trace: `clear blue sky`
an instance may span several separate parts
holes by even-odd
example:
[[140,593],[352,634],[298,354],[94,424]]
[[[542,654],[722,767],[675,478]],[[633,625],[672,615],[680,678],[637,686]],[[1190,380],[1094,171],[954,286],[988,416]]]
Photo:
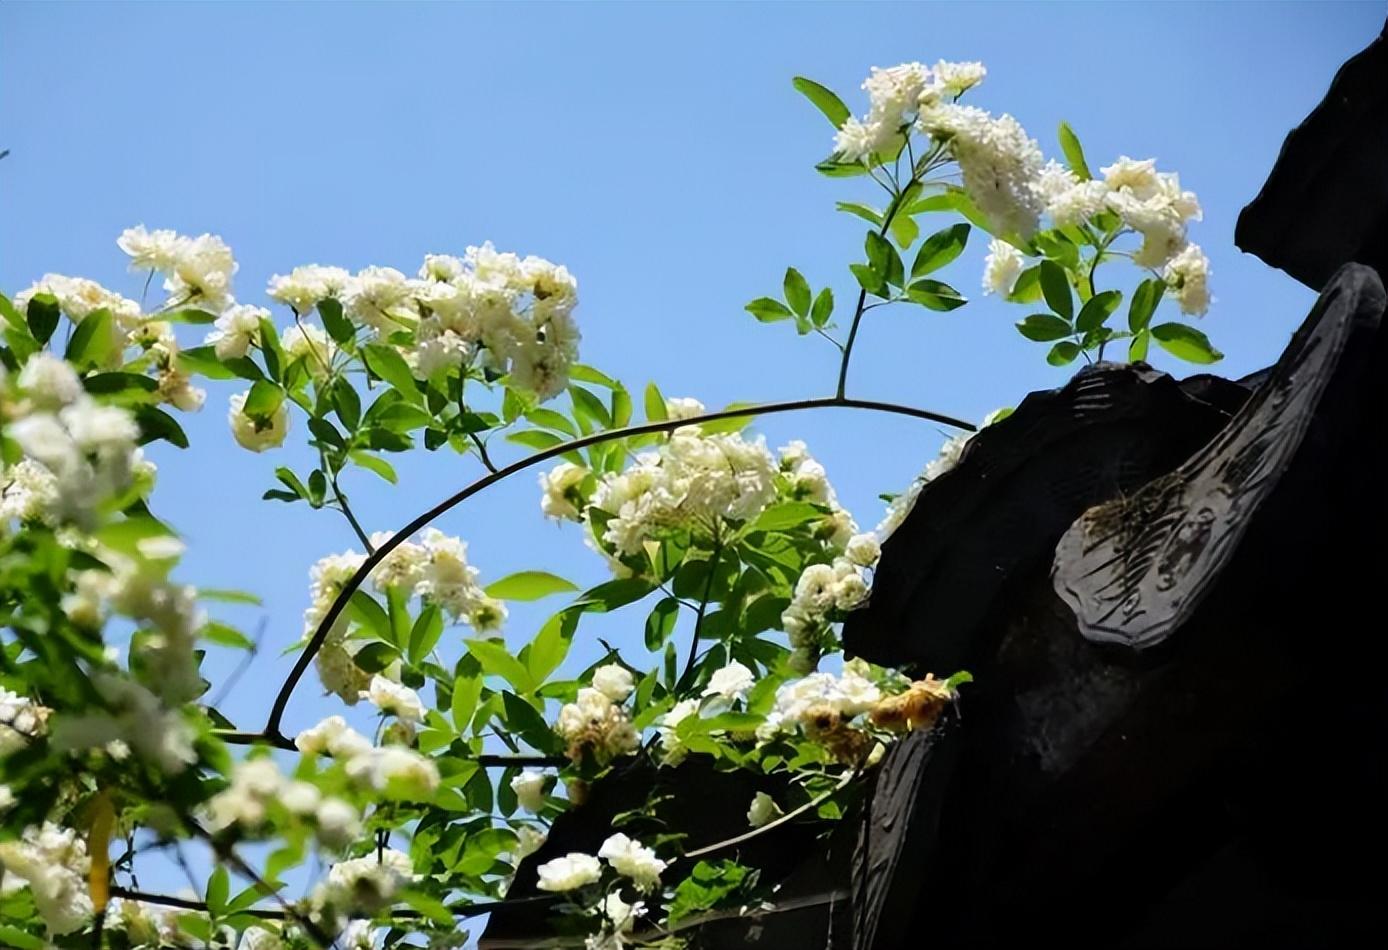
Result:
[[[297,264],[390,265],[412,274],[425,252],[456,253],[481,241],[565,263],[580,279],[583,358],[639,388],[653,374],[668,395],[694,395],[708,404],[829,394],[837,355],[825,342],[754,322],[741,305],[776,289],[788,263],[847,302],[863,228],[832,208],[862,188],[820,177],[811,166],[829,151],[831,128],[789,85],[804,73],[838,90],[857,112],[867,68],[909,60],[982,59],[991,71],[974,104],[1015,114],[1053,155],[1058,120],[1075,126],[1095,167],[1121,154],[1156,158],[1202,198],[1206,220],[1192,231],[1213,260],[1215,301],[1204,327],[1228,356],[1222,371],[1236,376],[1271,362],[1314,298],[1307,290],[1232,247],[1235,216],[1261,185],[1285,134],[1320,98],[1337,66],[1381,29],[1383,4],[1306,4],[648,5],[18,4],[0,7],[0,146],[13,152],[0,165],[0,284],[10,295],[47,271],[89,276],[138,297],[113,238],[131,224],[220,233],[238,253],[237,297],[262,304],[265,279]],[[232,615],[248,628],[267,621],[267,647],[225,708],[238,723],[255,727],[288,662],[277,653],[299,635],[310,563],[353,542],[337,515],[259,501],[276,465],[306,463],[299,449],[257,456],[234,447],[224,421],[229,384],[211,384],[207,408],[186,422],[194,450],[156,449],[162,475],[155,504],[188,538],[187,578],[260,592],[266,608]],[[854,362],[852,394],[921,405],[972,418],[1067,378],[1011,328],[1024,311],[987,298],[948,315],[904,307],[870,314]],[[838,412],[779,417],[761,427],[773,445],[804,437],[865,527],[879,518],[878,492],[900,490],[939,446],[940,432],[913,421]],[[606,572],[573,531],[542,522],[533,477],[524,476],[450,515],[440,527],[465,537],[486,579],[537,566],[589,583]],[[369,530],[395,527],[478,473],[474,461],[420,452],[395,491],[363,473],[346,484]],[[291,709],[288,728],[306,726],[330,710],[310,676]],[[978,239],[945,276],[975,298],[985,248]],[[639,612],[581,628],[639,644]],[[509,634],[519,644],[548,611],[515,610]]]

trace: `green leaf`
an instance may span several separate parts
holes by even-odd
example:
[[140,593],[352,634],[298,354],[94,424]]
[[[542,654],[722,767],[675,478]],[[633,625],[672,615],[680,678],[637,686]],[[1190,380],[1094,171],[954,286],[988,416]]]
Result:
[[652,421],[664,421],[668,419],[668,413],[663,395],[655,382],[649,382],[646,387],[644,394],[644,407],[647,420]]
[[941,268],[956,259],[964,250],[971,232],[971,226],[966,223],[960,223],[936,232],[923,242],[912,265],[911,274],[913,280]]
[[548,449],[565,441],[562,437],[552,432],[544,430],[525,430],[517,432],[509,433],[504,437],[508,441],[538,450]]
[[810,319],[814,326],[821,329],[825,327],[831,318],[834,306],[834,300],[832,290],[828,287],[824,287],[815,298],[810,315]]
[[348,608],[358,621],[375,636],[383,641],[390,642],[394,639],[392,626],[386,609],[369,594],[363,590],[357,589],[349,600]]
[[12,947],[16,950],[44,950],[48,946],[47,942],[10,925],[0,925],[0,945]]
[[1077,344],[1067,341],[1063,341],[1055,344],[1048,353],[1046,358],[1049,365],[1060,366],[1068,365],[1078,356],[1080,349]]
[[1082,333],[1090,331],[1102,326],[1121,301],[1122,295],[1120,291],[1111,290],[1097,293],[1084,304],[1075,320],[1075,328]]
[[360,450],[356,450],[349,453],[348,457],[355,464],[374,473],[391,484],[397,484],[398,478],[394,468],[382,458]]
[[673,632],[678,617],[679,601],[673,597],[666,597],[658,601],[648,616],[645,623],[645,646],[653,652],[659,651]]
[[567,656],[579,619],[579,611],[566,609],[550,617],[541,629],[527,650],[526,664],[529,672],[535,683],[543,683],[559,666]]
[[141,432],[140,445],[162,439],[180,448],[189,448],[188,439],[181,426],[168,414],[154,406],[137,406],[134,411]]
[[598,385],[614,390],[622,388],[621,383],[598,370],[590,366],[582,364],[573,364],[570,368],[569,375],[571,380]]
[[229,894],[229,875],[225,867],[218,865],[210,876],[207,883],[205,896],[209,911],[214,916],[221,916],[225,911],[227,901]]
[[850,265],[850,269],[862,288],[875,296],[885,297],[886,285],[884,278],[873,269],[871,265],[855,263]]
[[1135,334],[1129,346],[1128,359],[1133,362],[1143,361],[1147,358],[1151,336],[1151,331],[1145,328]]
[[899,213],[893,219],[890,226],[890,231],[897,244],[904,249],[909,247],[919,235],[919,227],[915,220],[908,216]]
[[796,76],[792,80],[794,88],[805,96],[820,110],[836,129],[841,127],[851,115],[849,109],[834,92],[810,79]]
[[1040,275],[1039,265],[1035,265],[1023,270],[1014,284],[1012,290],[1007,296],[1006,301],[1016,303],[1033,303],[1041,299]]
[[159,314],[160,319],[171,322],[195,325],[205,325],[215,323],[218,315],[199,309],[188,308]]
[[1016,324],[1018,331],[1028,339],[1039,342],[1049,342],[1063,339],[1073,334],[1074,330],[1068,322],[1052,314],[1037,313],[1028,316]]
[[578,386],[569,386],[569,393],[573,402],[576,418],[580,420],[586,419],[590,421],[597,427],[603,429],[610,429],[612,425],[612,418],[606,405],[594,394],[590,391]]
[[541,407],[525,412],[525,418],[530,422],[538,426],[559,431],[564,433],[571,437],[578,437],[578,431],[572,422],[562,414],[554,410]]
[[26,309],[27,322],[34,339],[41,344],[45,344],[51,337],[59,322],[61,314],[56,298],[49,294],[41,293],[31,298]]
[[114,318],[108,310],[102,309],[89,314],[75,329],[66,347],[65,356],[79,371],[87,367],[104,365],[120,351],[116,336]]
[[764,510],[752,524],[749,530],[756,531],[774,531],[792,528],[810,522],[816,522],[824,518],[824,513],[819,507],[806,502],[790,501],[773,505]]
[[408,401],[420,405],[424,398],[408,365],[401,354],[392,346],[372,343],[362,348],[362,355],[370,371],[388,383]]
[[783,282],[783,287],[786,301],[794,313],[803,317],[808,315],[811,303],[811,289],[805,279],[796,268],[791,267],[786,270]]
[[836,178],[858,177],[868,174],[868,167],[861,162],[845,162],[839,161],[831,157],[816,164],[815,169],[827,177]]
[[356,334],[356,329],[349,319],[345,317],[341,303],[333,298],[326,298],[318,302],[317,309],[327,334],[338,344],[346,344],[353,340]]
[[[483,677],[479,671],[476,675],[466,676],[460,675],[455,677],[450,707],[450,712],[455,727],[460,731],[465,731],[475,712],[483,685]],[[461,663],[468,664],[476,664],[475,659],[466,656]]]
[[531,601],[561,593],[578,590],[578,586],[559,576],[542,571],[532,570],[515,573],[494,582],[486,587],[485,591],[488,596],[500,599],[516,601]]
[[217,359],[213,346],[199,346],[180,351],[176,358],[179,368],[186,372],[202,375],[211,379],[224,379],[245,378],[253,381],[264,378],[264,374],[252,360],[245,358],[223,361]]
[[269,420],[283,403],[285,396],[284,390],[278,385],[261,379],[254,383],[247,394],[243,410],[246,415],[258,420]]
[[517,735],[530,745],[543,753],[556,754],[564,749],[562,741],[552,730],[534,706],[509,691],[502,694],[504,714],[508,730]]
[[201,599],[229,603],[252,605],[260,605],[264,602],[260,597],[252,593],[233,589],[213,588],[198,588],[198,597]]
[[939,311],[952,311],[968,302],[958,291],[949,285],[935,280],[926,279],[911,283],[907,293],[910,300],[932,310]]
[[418,665],[426,658],[440,639],[444,629],[444,619],[442,611],[438,605],[433,603],[426,605],[413,625],[409,637],[408,656],[411,664]]
[[1067,166],[1081,181],[1087,181],[1093,178],[1085,159],[1081,145],[1078,138],[1068,123],[1062,121],[1059,126],[1058,135],[1062,151],[1066,159]]
[[278,381],[282,379],[282,375],[286,362],[275,325],[268,319],[262,317],[259,322],[260,328],[260,344],[267,371],[271,379]]
[[502,677],[521,693],[528,693],[533,689],[535,684],[525,666],[509,652],[505,644],[500,640],[477,639],[467,639],[465,642],[471,654],[476,658],[484,673]]
[[870,223],[880,226],[882,221],[882,213],[869,206],[852,202],[836,202],[837,210],[857,216]]
[[654,589],[656,585],[648,579],[639,577],[628,577],[615,579],[598,585],[586,591],[575,600],[574,605],[579,606],[590,612],[608,612],[642,599]]
[[792,318],[793,312],[781,302],[769,297],[761,297],[748,303],[744,308],[759,321],[769,323]]
[[1166,282],[1156,279],[1149,279],[1142,282],[1134,292],[1130,304],[1128,318],[1129,328],[1134,334],[1147,327],[1166,290]]
[[[454,917],[445,904],[437,899],[417,890],[409,889],[400,894],[400,898],[408,906],[440,927],[452,928],[455,923]],[[470,873],[480,874],[490,868],[490,860],[487,866]],[[504,829],[491,829],[500,832]]]
[[353,656],[353,662],[361,670],[368,673],[378,673],[394,662],[399,656],[399,652],[394,645],[382,642],[374,642],[366,645]]
[[218,621],[209,621],[200,632],[200,636],[211,643],[235,649],[250,650],[254,647],[253,641],[242,632],[228,625]]
[[1040,263],[1040,282],[1043,295],[1049,307],[1068,322],[1074,318],[1073,297],[1068,278],[1063,268],[1058,264],[1049,260],[1045,260]]
[[1223,358],[1223,354],[1214,348],[1204,333],[1192,327],[1178,323],[1165,323],[1151,327],[1151,335],[1161,347],[1179,358],[1192,363],[1203,364],[1215,363]]
[[865,240],[865,251],[872,270],[886,282],[898,286],[903,282],[904,270],[898,252],[886,238],[874,231],[868,231]]

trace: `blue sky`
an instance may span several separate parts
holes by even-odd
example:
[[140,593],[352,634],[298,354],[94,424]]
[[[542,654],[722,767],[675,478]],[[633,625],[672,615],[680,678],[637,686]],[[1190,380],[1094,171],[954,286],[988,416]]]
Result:
[[[694,395],[710,405],[830,394],[838,355],[826,342],[755,322],[741,305],[777,288],[790,263],[848,304],[853,284],[845,265],[861,254],[862,224],[834,211],[834,201],[865,197],[863,186],[819,177],[812,165],[829,151],[831,128],[789,85],[801,73],[836,89],[857,113],[866,107],[858,88],[869,67],[911,60],[982,59],[991,71],[973,104],[1016,115],[1051,155],[1061,118],[1075,126],[1095,167],[1121,154],[1156,158],[1202,198],[1206,219],[1191,232],[1211,256],[1216,301],[1203,327],[1228,355],[1221,372],[1237,376],[1273,360],[1314,295],[1231,245],[1236,215],[1263,182],[1286,132],[1320,99],[1336,67],[1380,30],[1382,4],[859,4],[355,5],[323,4],[6,4],[0,12],[0,174],[0,287],[12,295],[46,271],[84,275],[138,297],[114,238],[130,224],[220,233],[238,253],[237,297],[262,304],[265,279],[297,264],[390,265],[412,274],[425,252],[456,253],[481,241],[565,263],[580,279],[583,358],[638,389],[654,377],[668,395]],[[306,463],[299,449],[257,456],[234,447],[225,424],[228,384],[211,384],[207,408],[185,422],[194,450],[156,449],[161,476],[155,507],[186,535],[188,580],[257,591],[266,607],[226,614],[250,629],[266,623],[266,649],[224,707],[241,725],[257,726],[288,662],[277,653],[299,635],[310,563],[353,542],[348,526],[331,513],[259,501],[276,465]],[[985,242],[977,237],[944,277],[978,300],[948,315],[903,307],[872,312],[862,331],[849,384],[852,395],[916,404],[971,418],[1068,378],[1011,327],[1027,311],[977,294]],[[915,421],[835,411],[779,417],[759,427],[773,445],[805,438],[862,524],[878,521],[878,492],[900,490],[939,447],[941,432]],[[541,521],[534,478],[527,474],[452,513],[440,526],[465,538],[486,580],[523,568],[545,568],[586,583],[606,572],[576,533]],[[396,527],[479,473],[475,461],[419,452],[395,490],[362,473],[345,484],[369,530]],[[286,722],[297,730],[332,710],[309,677]],[[642,613],[628,611],[590,629],[638,644]],[[508,635],[522,643],[547,613],[545,606],[515,610]]]

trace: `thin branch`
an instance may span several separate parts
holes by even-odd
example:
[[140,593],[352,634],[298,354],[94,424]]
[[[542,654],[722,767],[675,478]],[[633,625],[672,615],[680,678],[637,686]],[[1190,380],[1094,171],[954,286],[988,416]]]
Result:
[[844,773],[838,784],[787,813],[768,823],[743,834],[717,842],[684,854],[679,860],[685,860],[698,857],[724,849],[744,842],[766,833],[790,821],[813,808],[817,808],[822,803],[848,786],[855,777],[860,774],[857,770],[851,770]]
[[709,413],[684,419],[655,421],[586,435],[534,453],[476,480],[405,525],[366,558],[358,569],[344,584],[299,657],[276,697],[264,730],[267,740],[277,744],[283,737],[281,725],[291,695],[352,596],[381,561],[407,539],[459,504],[495,483],[543,462],[589,446],[641,435],[668,432],[685,426],[727,419],[758,416],[811,409],[834,408],[862,409],[897,414],[939,423],[967,431],[977,431],[970,423],[927,410],[890,403],[848,398],[839,395],[757,405]]
[[330,482],[334,497],[340,510],[348,520],[353,530],[369,555],[374,552],[374,548],[368,536],[350,508],[346,495],[340,488],[338,481],[338,472],[334,469]]
[[687,685],[687,681],[693,670],[698,652],[699,636],[709,603],[718,563],[722,550],[722,539],[715,533],[714,542],[710,559],[708,574],[697,610],[689,651],[683,671],[676,682],[675,692],[677,696]]
[[[468,760],[483,768],[534,767],[556,766],[566,764],[570,761],[564,756],[493,754],[487,753],[478,755]],[[293,738],[281,735],[271,736],[265,733],[233,730],[214,730],[213,734],[227,744],[240,745],[264,744],[288,751],[296,751],[297,747]]]
[[[209,910],[204,902],[175,896],[141,891],[112,884],[110,891],[111,895],[127,900],[205,913]],[[478,903],[452,909],[451,912],[455,918],[464,919],[490,913],[504,908],[552,902],[557,899],[557,895],[540,895],[532,897]],[[266,920],[295,920],[293,913],[284,909],[264,908],[250,908],[236,912]],[[386,914],[390,920],[416,920],[423,916],[414,910],[402,909]]]

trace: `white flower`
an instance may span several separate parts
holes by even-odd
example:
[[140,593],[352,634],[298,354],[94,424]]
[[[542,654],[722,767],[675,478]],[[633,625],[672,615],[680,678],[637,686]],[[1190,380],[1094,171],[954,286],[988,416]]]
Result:
[[361,833],[360,817],[356,809],[349,803],[339,798],[326,798],[317,808],[314,818],[317,829],[317,836],[322,843],[333,848],[343,848],[359,837]]
[[60,310],[75,323],[80,323],[93,312],[104,309],[110,311],[120,327],[128,327],[142,320],[139,304],[105,288],[96,282],[85,278],[73,277],[50,273],[44,275],[42,279],[16,295],[14,301],[15,309],[27,314],[31,299],[38,294],[47,294],[54,297]]
[[752,671],[740,662],[733,661],[713,673],[701,696],[708,697],[717,696],[731,701],[742,700],[755,683]]
[[595,669],[591,685],[614,703],[619,703],[625,700],[635,688],[632,672],[619,664],[613,663]]
[[359,754],[348,761],[345,768],[348,778],[359,785],[383,794],[387,799],[402,800],[428,800],[439,788],[440,777],[437,767],[432,760],[404,747],[392,745],[373,749]]
[[555,727],[556,733],[569,742],[568,756],[576,762],[589,753],[603,762],[634,751],[639,745],[639,738],[624,707],[614,704],[609,696],[596,688],[586,687],[579,690],[575,702],[562,705]]
[[1176,289],[1178,303],[1182,312],[1189,315],[1202,316],[1207,312],[1210,301],[1208,282],[1210,271],[1209,260],[1198,245],[1192,243],[1187,245],[1167,263],[1163,276],[1167,283]]
[[23,458],[5,470],[0,479],[3,489],[0,493],[0,521],[16,520],[22,522],[50,522],[55,519],[59,495],[57,479],[47,468],[31,459]]
[[281,344],[289,363],[300,360],[313,379],[321,381],[331,373],[332,363],[338,351],[335,342],[317,325],[307,323],[297,324],[285,329],[281,336]]
[[423,721],[425,709],[416,692],[410,688],[377,674],[373,676],[369,688],[361,693],[361,697],[369,701],[384,713],[393,714],[403,722],[416,723]]
[[[93,683],[108,707],[107,711],[58,717],[53,723],[53,746],[60,751],[109,747],[119,740],[134,749],[140,758],[168,774],[180,773],[197,760],[194,731],[177,709],[167,708],[153,692],[133,680],[108,673],[100,673],[93,677]],[[189,690],[182,681],[188,678],[187,672],[170,670],[161,687],[175,698],[187,697]],[[181,665],[190,649],[188,643],[176,651]],[[152,653],[147,661],[157,669],[164,657]],[[196,668],[186,663],[195,679]]]
[[1013,245],[1001,239],[993,238],[989,245],[989,253],[985,259],[985,266],[982,283],[985,294],[994,293],[1004,296],[1011,294],[1018,278],[1025,267],[1025,258]]
[[276,275],[271,278],[267,291],[268,297],[291,307],[301,316],[311,312],[324,298],[341,296],[352,278],[343,268],[314,265],[297,266],[289,275]]
[[988,72],[982,62],[948,62],[941,60],[933,67],[934,78],[953,94],[957,96],[982,82]]
[[1036,228],[1044,202],[1035,184],[1043,162],[1038,145],[1012,116],[1005,114],[996,118],[981,109],[947,103],[921,112],[921,128],[939,142],[946,142],[962,173],[964,188],[980,211],[991,221],[994,230],[1029,238]]
[[235,305],[227,309],[215,322],[215,328],[206,336],[205,343],[212,345],[218,359],[225,360],[246,356],[252,343],[258,343],[260,334],[260,320],[271,316],[266,309],[249,305]]
[[178,252],[178,236],[175,231],[164,229],[149,231],[141,224],[123,231],[117,240],[117,246],[131,258],[129,266],[132,271],[154,270],[167,272],[173,268]]
[[657,857],[652,849],[644,846],[621,832],[608,837],[598,851],[598,856],[608,862],[618,873],[631,879],[639,890],[652,890],[659,882],[660,875],[667,866],[665,862]]
[[549,518],[582,521],[582,512],[587,503],[581,491],[582,484],[590,473],[585,467],[564,461],[550,471],[539,476],[539,483],[542,491],[541,508],[544,515]]
[[0,686],[0,760],[25,747],[31,741],[42,737],[46,731],[46,721],[50,710],[10,690]]
[[231,278],[238,268],[230,249],[218,235],[204,234],[195,238],[179,237],[175,243],[171,265],[162,269],[167,276],[163,286],[170,296],[167,306],[196,306],[218,314],[233,302],[231,295]]
[[520,807],[533,814],[537,814],[543,809],[545,802],[545,789],[548,779],[546,774],[538,770],[526,769],[511,779],[510,786],[516,796]]
[[748,823],[754,828],[759,828],[774,820],[783,813],[773,798],[765,792],[757,792],[747,812]]
[[295,740],[295,744],[300,753],[309,756],[327,754],[337,758],[350,758],[370,750],[371,742],[351,728],[341,716],[334,715],[329,717],[312,727],[299,733]]
[[663,760],[666,765],[676,765],[687,755],[687,750],[679,738],[677,731],[678,724],[689,716],[697,714],[701,704],[698,699],[685,699],[676,703],[658,722],[658,730],[664,752]]
[[871,567],[879,560],[881,552],[880,544],[875,534],[869,533],[863,533],[852,536],[845,548],[845,557],[852,563],[861,567]]
[[706,408],[699,400],[687,397],[667,397],[664,402],[667,418],[673,420],[684,420],[705,414]]
[[258,453],[282,445],[288,432],[290,420],[287,400],[282,400],[269,416],[258,418],[250,416],[244,410],[249,392],[234,394],[230,397],[228,419],[234,438],[242,447]]
[[337,863],[330,869],[326,879],[316,887],[311,899],[312,904],[322,912],[327,911],[343,917],[352,912],[373,913],[390,904],[398,892],[414,880],[413,863],[408,856],[394,849],[386,848],[378,854],[374,852],[366,856]]
[[254,831],[265,822],[270,803],[279,800],[285,788],[285,781],[272,759],[261,758],[238,763],[233,770],[230,785],[207,802],[208,826],[215,832],[235,826],[247,831]]
[[397,329],[413,327],[418,322],[419,314],[411,292],[411,288],[404,275],[393,268],[372,266],[359,271],[346,286],[343,302],[348,315],[358,323],[375,329],[379,332],[389,333]]
[[46,822],[42,827],[28,827],[18,840],[0,842],[0,872],[28,882],[31,896],[50,933],[60,935],[71,933],[84,927],[94,911],[86,880],[90,864],[83,838],[76,831]]
[[541,890],[553,892],[565,892],[577,889],[597,882],[601,876],[601,866],[599,860],[591,855],[575,852],[539,865],[537,887]]
[[19,386],[36,406],[46,409],[57,409],[72,404],[84,396],[84,390],[80,378],[69,363],[45,351],[39,351],[32,355],[21,370],[18,379]]

